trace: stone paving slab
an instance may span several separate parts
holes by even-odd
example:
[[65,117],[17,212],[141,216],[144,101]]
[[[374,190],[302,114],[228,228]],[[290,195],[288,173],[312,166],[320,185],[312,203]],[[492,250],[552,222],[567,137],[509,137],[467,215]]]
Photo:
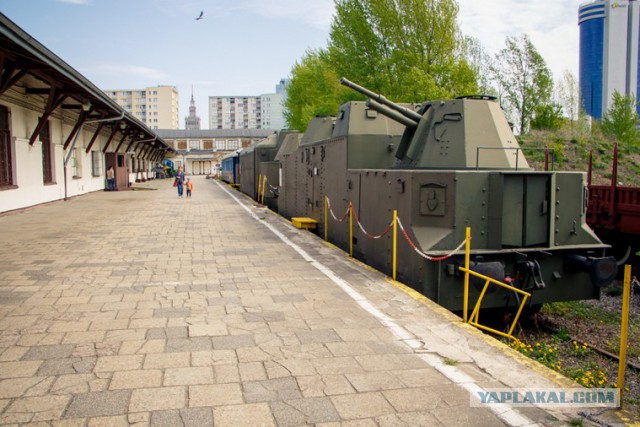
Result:
[[[513,387],[554,385],[548,379],[517,362],[436,307],[420,303],[374,271],[348,259],[344,254],[307,232],[294,229],[286,221],[235,192],[235,201],[220,184],[197,176],[193,199],[178,199],[169,180],[140,184],[156,191],[101,192],[0,216],[4,244],[0,251],[0,424],[49,423],[56,425],[142,425],[289,426],[504,425],[507,421],[488,409],[470,407],[469,393],[429,357],[457,361],[456,375],[479,383]],[[533,409],[523,412],[530,424],[561,425],[576,414]],[[340,286],[297,252],[291,243],[343,278],[351,290]],[[371,314],[370,306],[389,317],[395,326]],[[291,244],[286,244],[272,230],[280,232]]]

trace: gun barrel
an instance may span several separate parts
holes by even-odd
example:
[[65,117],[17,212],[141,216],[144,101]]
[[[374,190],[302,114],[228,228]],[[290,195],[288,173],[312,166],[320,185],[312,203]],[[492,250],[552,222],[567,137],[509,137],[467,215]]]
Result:
[[403,115],[398,112],[394,111],[375,101],[369,98],[366,102],[366,106],[372,109],[377,111],[382,114],[397,122],[402,124],[409,128],[414,128],[419,124],[415,121]]
[[350,88],[372,99],[380,104],[384,105],[410,119],[415,122],[419,122],[421,118],[421,115],[411,110],[401,106],[389,100],[380,94],[377,94],[357,84],[350,81],[343,76],[340,80],[341,84]]

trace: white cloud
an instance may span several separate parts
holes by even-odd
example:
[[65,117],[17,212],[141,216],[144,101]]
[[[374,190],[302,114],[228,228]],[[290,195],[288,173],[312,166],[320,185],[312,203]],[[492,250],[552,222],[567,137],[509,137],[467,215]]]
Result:
[[323,30],[328,30],[334,10],[333,0],[314,0],[310,1],[290,0],[246,0],[241,7],[253,13],[269,18],[280,18],[303,22]]
[[489,54],[495,53],[504,47],[506,37],[527,34],[536,48],[541,54],[557,78],[565,68],[577,75],[578,61],[578,32],[577,17],[579,1],[571,0],[540,0],[536,1],[510,0],[459,0],[460,8],[459,19],[463,34],[478,38]]
[[126,76],[128,80],[137,78],[146,79],[150,81],[160,81],[170,76],[166,73],[159,70],[147,67],[134,65],[102,63],[82,69],[81,72],[95,76],[99,76],[103,78],[120,77]]

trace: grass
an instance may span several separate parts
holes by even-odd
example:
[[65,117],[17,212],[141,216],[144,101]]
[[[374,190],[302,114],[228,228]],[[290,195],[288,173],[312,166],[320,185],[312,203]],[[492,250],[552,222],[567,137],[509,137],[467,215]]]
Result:
[[[593,152],[592,168],[593,172],[592,183],[599,185],[610,184],[614,141],[606,137],[595,127],[590,131],[571,129],[567,127],[557,131],[539,130],[534,130],[525,135],[519,135],[517,138],[530,165],[537,170],[542,170],[544,166],[544,152],[534,149],[548,147],[555,157],[554,170],[588,171],[589,153]],[[619,146],[618,180],[626,186],[640,187],[640,147]]]
[[543,311],[545,314],[566,317],[570,319],[582,320],[587,319],[592,319],[600,323],[609,324],[615,324],[619,325],[621,321],[620,315],[585,303],[581,301],[572,301],[570,302],[559,302],[547,304],[543,307]]
[[444,360],[444,364],[446,365],[453,366],[457,365],[458,361],[453,359],[447,358],[445,356]]
[[[545,304],[533,325],[538,324],[546,324],[556,329],[555,333],[549,334],[536,327],[524,328],[518,335],[519,343],[510,345],[525,355],[541,363],[585,387],[606,388],[617,387],[618,362],[597,352],[591,345],[614,354],[619,354],[620,338],[620,318],[621,298],[603,293],[603,299],[599,301],[580,301]],[[640,420],[640,371],[627,367],[624,384],[623,407]],[[627,352],[628,359],[638,364],[640,353],[640,316],[633,309],[630,324]],[[631,302],[637,304],[637,297]]]

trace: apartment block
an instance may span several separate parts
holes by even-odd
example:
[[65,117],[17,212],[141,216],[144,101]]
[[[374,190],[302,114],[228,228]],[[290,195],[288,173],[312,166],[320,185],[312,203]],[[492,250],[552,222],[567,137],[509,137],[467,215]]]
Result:
[[116,89],[104,90],[104,92],[126,110],[152,129],[179,129],[179,98],[178,89],[174,86],[155,86],[142,89]]
[[211,96],[209,99],[209,129],[258,129],[261,125],[261,100],[259,96]]
[[278,130],[286,127],[286,123],[283,106],[284,96],[282,93],[275,93],[273,94],[264,94],[260,96],[261,114],[261,128]]
[[271,93],[254,96],[209,96],[209,129],[268,129],[277,130],[286,128],[286,123],[284,111],[284,103],[286,99],[286,88],[287,80],[282,79],[276,87],[276,93]]

